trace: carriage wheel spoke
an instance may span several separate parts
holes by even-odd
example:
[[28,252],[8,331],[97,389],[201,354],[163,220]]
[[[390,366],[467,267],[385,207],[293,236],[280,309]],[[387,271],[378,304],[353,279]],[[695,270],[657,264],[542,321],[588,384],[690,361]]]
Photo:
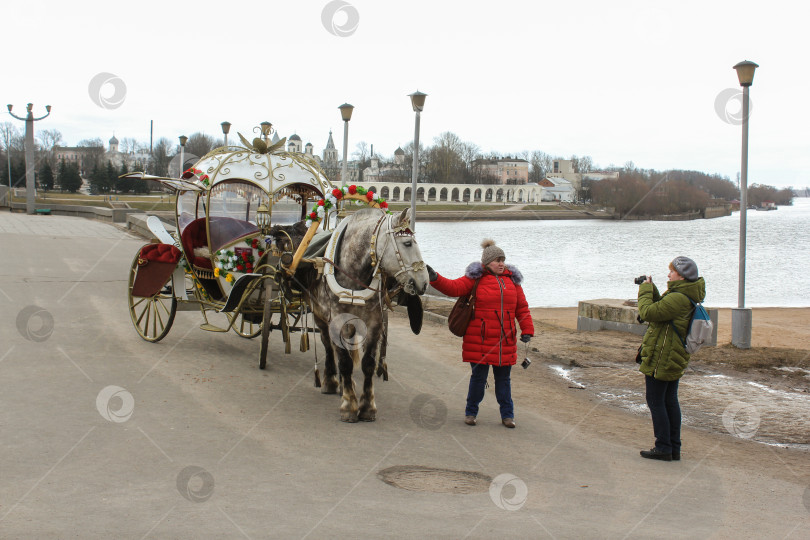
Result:
[[[161,316],[159,310],[156,305],[155,310],[155,318],[157,322],[159,322],[161,330],[162,330],[164,326],[162,317]],[[162,302],[158,299],[155,300],[156,304],[160,305],[164,310],[166,309]],[[154,334],[157,335],[157,332]]]
[[149,309],[149,304],[147,303],[143,310],[140,313],[137,319],[136,324],[140,329],[141,326],[141,322],[143,318],[147,313]]
[[167,315],[170,315],[170,310],[167,308],[163,298],[162,297],[159,301],[160,306],[163,308]]
[[145,323],[143,328],[143,332],[145,336],[149,337],[149,329],[152,305],[150,301],[147,305],[145,312],[146,312],[146,318]]
[[138,300],[139,301],[133,303],[132,306],[133,309],[138,306],[146,300],[146,298],[142,297]]
[[152,303],[153,314],[152,319],[152,335],[149,337],[155,337],[158,335],[157,328],[157,324],[159,315],[157,305],[157,300],[155,299]]

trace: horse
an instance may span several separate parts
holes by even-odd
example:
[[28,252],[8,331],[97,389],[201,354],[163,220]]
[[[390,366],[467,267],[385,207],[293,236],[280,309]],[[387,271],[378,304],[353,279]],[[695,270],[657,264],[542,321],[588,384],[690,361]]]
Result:
[[[388,214],[376,208],[366,208],[356,212],[342,221],[333,234],[324,257],[324,272],[312,280],[308,288],[310,306],[325,349],[325,369],[321,393],[336,394],[341,387],[340,419],[346,422],[375,421],[377,412],[373,387],[373,373],[388,375],[384,363],[387,334],[387,320],[386,305],[389,301],[387,286],[394,284],[408,295],[423,295],[429,283],[427,270],[412,231],[408,228],[410,221],[410,209],[406,210],[398,215]],[[352,375],[354,364],[359,364],[364,376],[363,390],[358,402]]]

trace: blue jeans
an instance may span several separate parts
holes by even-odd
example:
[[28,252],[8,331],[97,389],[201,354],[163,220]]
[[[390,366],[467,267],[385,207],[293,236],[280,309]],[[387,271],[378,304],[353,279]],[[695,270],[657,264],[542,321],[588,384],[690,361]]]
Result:
[[646,400],[652,417],[655,439],[655,448],[665,453],[675,452],[679,453],[681,449],[680,429],[681,425],[681,413],[677,394],[679,381],[661,381],[646,375]]
[[[468,392],[465,416],[477,416],[480,402],[484,399],[486,382],[490,365],[484,364],[470,363],[472,370]],[[514,418],[514,408],[511,396],[511,382],[510,378],[511,366],[496,366],[492,365],[495,382],[495,394],[500,407],[501,418]]]

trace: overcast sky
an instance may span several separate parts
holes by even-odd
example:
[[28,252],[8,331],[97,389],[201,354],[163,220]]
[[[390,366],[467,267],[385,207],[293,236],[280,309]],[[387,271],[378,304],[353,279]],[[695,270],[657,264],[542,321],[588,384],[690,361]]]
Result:
[[[261,120],[271,121],[282,137],[297,133],[321,154],[331,128],[338,149],[342,151],[343,126],[337,106],[347,101],[355,106],[349,133],[350,154],[360,140],[374,145],[376,153],[388,156],[414,138],[414,115],[407,95],[418,89],[428,95],[421,121],[421,142],[429,145],[438,134],[448,130],[482,149],[506,154],[537,150],[564,157],[589,155],[601,167],[633,161],[638,168],[699,170],[735,179],[740,167],[741,139],[739,87],[733,65],[745,59],[759,63],[751,93],[749,183],[799,187],[810,186],[810,107],[805,103],[810,87],[810,70],[800,62],[806,52],[806,10],[800,2],[688,1],[675,2],[533,1],[461,1],[301,0],[294,2],[143,2],[44,2],[4,6],[1,26],[5,49],[0,94],[21,115],[30,101],[38,117],[52,104],[52,114],[36,128],[60,130],[68,146],[86,138],[132,137],[148,144],[150,120],[154,120],[154,136],[172,139],[198,131],[221,137],[220,123],[226,120],[247,137]],[[101,86],[96,75],[105,73],[108,83]]]

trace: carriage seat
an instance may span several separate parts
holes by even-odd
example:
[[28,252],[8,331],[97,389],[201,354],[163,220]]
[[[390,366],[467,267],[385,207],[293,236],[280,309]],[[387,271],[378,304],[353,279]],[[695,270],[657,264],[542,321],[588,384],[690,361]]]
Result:
[[182,232],[181,239],[184,251],[193,266],[206,269],[212,269],[212,265],[209,258],[194,255],[194,248],[204,247],[208,246],[205,223],[205,218],[198,218],[191,222]]

